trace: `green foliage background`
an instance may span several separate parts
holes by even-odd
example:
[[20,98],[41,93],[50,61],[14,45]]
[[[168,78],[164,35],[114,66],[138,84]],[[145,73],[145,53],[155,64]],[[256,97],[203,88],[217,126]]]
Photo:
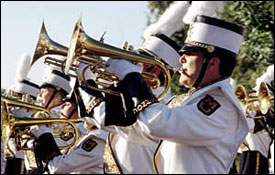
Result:
[[[245,30],[243,42],[238,58],[238,64],[233,73],[232,78],[235,79],[237,84],[242,84],[248,89],[252,89],[255,85],[256,79],[262,75],[266,70],[269,65],[274,64],[274,1],[224,1],[224,11],[219,15],[224,19],[242,26]],[[150,11],[150,15],[148,17],[148,25],[155,22],[165,10],[173,1],[148,1],[148,7]],[[172,88],[172,94],[179,94],[185,92],[187,89],[178,85],[178,75],[173,77]],[[188,27],[187,25],[184,30],[176,33],[171,38],[179,44],[179,45],[183,45]],[[274,89],[274,80],[271,85]]]

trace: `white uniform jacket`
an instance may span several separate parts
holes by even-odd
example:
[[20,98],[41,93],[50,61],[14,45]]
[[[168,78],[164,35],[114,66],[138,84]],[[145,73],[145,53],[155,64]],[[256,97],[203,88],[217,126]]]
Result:
[[105,142],[107,138],[107,133],[102,131],[96,130],[92,130],[87,135],[83,135],[83,137],[77,142],[75,146],[69,153],[58,156],[53,158],[48,164],[48,169],[51,174],[70,174],[68,173],[77,174],[103,174],[103,155],[105,146]]
[[229,84],[229,78],[203,88],[197,91],[183,102],[181,106],[170,109],[165,105],[157,103],[148,107],[139,114],[138,120],[133,126],[134,132],[145,137],[156,137],[164,139],[155,158],[158,171],[158,173],[165,173],[169,174],[176,173],[180,174],[185,173],[189,174],[193,173],[200,174],[208,173],[213,174],[219,174],[228,173],[236,155],[237,150],[244,139],[248,132],[248,126],[242,109]]
[[254,132],[254,128],[255,124],[254,119],[248,118],[247,119],[249,128],[249,132],[246,137],[244,141],[244,144],[248,146],[249,150],[253,151],[257,151],[261,153],[264,157],[268,158],[269,150],[271,145],[273,141],[268,132],[264,129],[255,133]]

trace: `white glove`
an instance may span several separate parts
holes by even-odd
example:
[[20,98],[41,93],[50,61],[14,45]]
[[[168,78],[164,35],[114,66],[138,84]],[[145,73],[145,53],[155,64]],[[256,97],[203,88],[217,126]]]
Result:
[[[89,65],[81,62],[80,62],[78,66],[79,66],[79,67],[76,71],[78,79],[79,80],[81,80],[83,70],[85,70],[83,69]],[[87,71],[86,69],[85,75],[86,76],[84,76],[86,80],[91,79],[95,80],[97,76],[97,75],[93,73],[90,69],[89,67]]]
[[9,138],[8,141],[8,146],[12,153],[14,154],[15,158],[19,158],[24,159],[24,151],[22,150],[18,150],[15,143],[15,138]]
[[31,133],[37,138],[39,138],[42,134],[47,133],[53,133],[53,129],[51,127],[47,127],[42,125],[43,126],[39,126],[35,125],[37,126],[32,126],[30,130]]
[[32,140],[28,140],[26,143],[26,145],[28,148],[32,148],[34,145],[35,139],[30,139]]
[[110,66],[106,68],[106,70],[111,72],[115,74],[119,79],[123,80],[126,75],[130,73],[135,72],[141,73],[143,68],[143,66],[139,64],[133,65],[135,64],[133,64],[127,60],[121,59],[114,59],[110,58],[107,62]]

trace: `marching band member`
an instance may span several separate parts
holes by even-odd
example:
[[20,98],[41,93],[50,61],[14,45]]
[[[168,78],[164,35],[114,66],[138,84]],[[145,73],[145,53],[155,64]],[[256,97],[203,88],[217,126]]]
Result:
[[[160,140],[158,138],[140,142],[138,138],[119,131],[119,128],[116,128],[116,132],[110,134],[105,150],[105,173],[109,173],[136,174],[134,173],[143,174],[153,174],[153,159],[154,153]],[[145,41],[142,46],[138,50],[139,54],[143,54],[155,57],[155,56],[159,57],[164,64],[177,69],[181,66],[177,60],[179,57],[178,51],[180,48],[174,41],[169,38],[172,34],[183,29],[184,24],[181,20],[186,13],[190,5],[190,1],[176,1],[170,5],[162,15],[157,22],[151,25],[145,30],[143,34]],[[161,84],[163,84],[163,76],[158,68],[146,65],[143,65],[143,72],[149,72],[153,73],[161,80]],[[107,103],[106,109],[110,111],[118,111],[117,105],[113,105],[118,103]],[[161,101],[164,105],[171,97],[170,87],[165,96]],[[152,90],[157,97],[161,92],[163,88],[161,85],[159,88]],[[114,115],[110,119],[118,116],[112,114],[113,112],[106,112],[106,119],[109,119],[108,115]],[[151,86],[153,82],[147,81],[147,85]],[[173,76],[174,72],[170,70],[171,77]]]
[[[35,144],[35,151],[36,159],[38,159],[40,165],[47,165],[44,167],[42,166],[38,167],[40,173],[47,171],[51,174],[66,174],[70,173],[75,174],[75,173],[86,174],[103,174],[103,156],[105,145],[105,141],[107,137],[107,133],[99,130],[93,127],[86,124],[85,127],[90,131],[82,135],[77,141],[73,147],[66,153],[62,155],[53,137],[51,128],[44,127],[43,130],[36,126],[31,129],[31,132],[38,138]],[[75,96],[73,93],[61,106],[61,113],[64,118],[68,118],[74,119],[79,118],[78,113],[75,107],[77,106]]]
[[[128,101],[132,100],[132,106],[133,113],[137,115],[137,122],[133,124],[129,134],[135,134],[142,135],[146,140],[155,137],[163,140],[160,144],[154,158],[155,171],[158,173],[221,173],[228,173],[236,155],[237,150],[248,132],[248,128],[243,111],[229,83],[229,79],[236,64],[236,60],[242,40],[243,29],[237,25],[212,17],[197,15],[194,19],[189,31],[185,44],[180,51],[182,54],[178,61],[182,64],[181,75],[179,80],[181,84],[187,87],[194,87],[179,105],[170,109],[166,106],[159,103],[148,87],[140,74],[135,72],[136,66],[124,60],[112,60],[109,70],[116,73],[122,80],[119,85],[122,90],[125,100]],[[117,67],[112,67],[113,63]]]
[[[70,81],[70,77],[64,74],[60,71],[59,70],[54,68],[55,67],[48,66],[45,71],[43,77],[42,81],[42,85],[40,87],[40,91],[38,95],[38,102],[39,100],[41,106],[49,110],[52,115],[53,113],[53,117],[60,117],[60,106],[62,103],[62,99],[66,97],[70,92],[71,90]],[[36,163],[34,152],[31,150],[26,150],[25,153],[25,166],[27,170],[27,173],[33,173],[37,168],[37,161]],[[72,136],[67,137],[63,136],[65,137],[57,138],[56,137],[56,141],[60,147],[61,146],[68,145],[71,140]],[[47,112],[43,111],[39,111],[34,114],[34,118],[49,118],[49,114]],[[28,147],[33,147],[33,141],[35,140],[30,140],[27,144]],[[43,127],[40,128],[43,130]]]
[[[16,76],[14,85],[9,88],[5,94],[7,96],[24,102],[33,104],[36,100],[38,94],[40,90],[39,86],[32,82],[27,76],[28,73],[30,68],[30,57],[27,53],[22,54],[22,55],[17,67]],[[4,152],[1,156],[1,174],[23,174],[24,172],[24,151],[22,150],[18,150],[16,147],[15,141],[13,137],[9,138],[7,145],[8,144],[10,149],[14,155],[14,158],[11,158],[7,159],[7,164],[3,166],[3,161],[5,164]],[[16,108],[11,111],[15,116],[20,117],[29,117],[34,112],[30,110],[28,112],[27,110],[23,108]],[[4,145],[4,144],[1,139],[1,149]]]
[[[274,139],[274,109],[270,109],[273,107],[270,107],[269,111],[265,114],[261,114],[261,112],[248,114],[248,115],[262,115],[262,118],[258,119],[247,118],[248,122],[249,130],[250,128],[248,135],[247,135],[241,148],[242,152],[240,159],[240,174],[269,174],[269,162],[268,162],[271,157],[271,145]],[[274,80],[274,65],[268,66],[267,72],[257,79],[255,88],[259,88],[261,82],[265,82],[268,88],[272,95],[274,94],[274,89],[271,89],[270,82]],[[252,98],[256,96],[256,90],[252,90],[249,95]],[[254,117],[256,116],[249,116]]]

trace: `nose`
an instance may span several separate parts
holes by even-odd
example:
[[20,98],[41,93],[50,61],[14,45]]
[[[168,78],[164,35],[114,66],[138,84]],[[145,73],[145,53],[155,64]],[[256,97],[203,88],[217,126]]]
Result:
[[42,99],[43,93],[41,92],[39,92],[37,99],[37,101],[41,101],[43,98]]
[[41,98],[42,96],[42,92],[39,92],[38,97]]
[[60,108],[61,110],[64,109],[64,108],[66,104],[67,103],[62,103],[64,104],[61,104]]
[[179,63],[181,64],[186,63],[186,61],[185,54],[183,54],[179,59]]

